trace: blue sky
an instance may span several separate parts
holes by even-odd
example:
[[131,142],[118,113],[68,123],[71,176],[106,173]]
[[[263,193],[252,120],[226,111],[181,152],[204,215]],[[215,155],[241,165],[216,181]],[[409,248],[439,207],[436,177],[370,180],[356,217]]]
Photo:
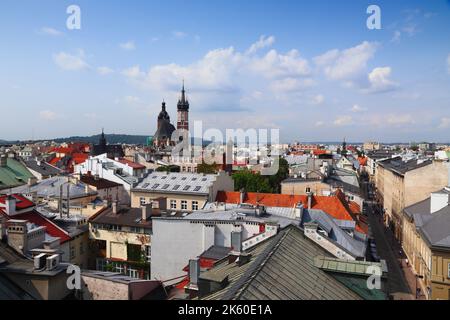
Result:
[[[156,128],[156,120],[163,98],[167,102],[170,115],[175,122],[178,92],[184,77],[191,105],[191,120],[203,120],[203,128],[279,128],[282,141],[352,140],[411,141],[425,140],[450,141],[450,2],[444,0],[422,1],[271,1],[267,0],[225,1],[220,0],[164,1],[8,1],[3,1],[0,13],[0,33],[3,43],[0,53],[0,104],[4,116],[0,128],[0,139],[25,139],[97,134],[103,126],[107,132],[152,135]],[[381,7],[382,30],[369,30],[366,26],[366,9],[371,3]],[[81,9],[81,30],[67,30],[66,25],[66,7],[76,3]]]

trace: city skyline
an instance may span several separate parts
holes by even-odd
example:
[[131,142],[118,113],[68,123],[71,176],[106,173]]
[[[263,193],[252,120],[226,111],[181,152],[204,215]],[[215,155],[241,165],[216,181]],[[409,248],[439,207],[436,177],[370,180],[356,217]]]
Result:
[[187,3],[181,1],[138,3],[123,8],[118,1],[94,3],[78,0],[76,4],[81,8],[82,30],[68,30],[65,25],[67,17],[66,9],[71,3],[64,1],[44,1],[24,6],[10,1],[0,18],[1,34],[9,49],[2,52],[0,83],[3,93],[0,102],[13,120],[2,124],[0,139],[11,140],[46,139],[98,134],[103,126],[110,133],[152,135],[156,128],[155,118],[164,99],[171,118],[176,119],[176,105],[183,78],[191,106],[191,121],[202,120],[205,128],[280,128],[280,141],[338,141],[345,137],[350,141],[378,140],[385,142],[431,141],[447,142],[450,131],[450,117],[447,110],[450,99],[450,44],[447,39],[450,29],[450,1],[425,2],[421,1],[376,1],[381,8],[382,30],[370,30],[366,27],[368,0],[350,4],[321,1],[313,4],[304,2],[272,2],[250,1],[242,3],[192,1]]

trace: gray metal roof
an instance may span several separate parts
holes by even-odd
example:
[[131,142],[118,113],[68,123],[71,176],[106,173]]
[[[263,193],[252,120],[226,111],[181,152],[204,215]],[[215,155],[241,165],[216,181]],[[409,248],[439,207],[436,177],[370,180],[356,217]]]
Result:
[[34,300],[34,298],[25,291],[10,280],[5,276],[0,273],[0,300]]
[[314,265],[314,258],[318,256],[329,256],[322,248],[306,238],[301,230],[293,226],[279,233],[276,237],[262,243],[248,252],[251,256],[250,261],[240,267],[235,263],[230,264],[226,260],[218,264],[208,272],[223,273],[228,275],[229,285],[220,291],[208,295],[203,299],[258,300],[358,300],[363,299],[332,276]]
[[134,190],[139,191],[170,193],[206,194],[209,194],[212,185],[217,178],[217,175],[206,175],[194,173],[177,173],[153,172],[143,179],[140,183],[135,186]]
[[[10,191],[13,193],[36,193],[38,197],[44,198],[47,197],[52,197],[59,198],[60,194],[60,188],[63,184],[63,198],[67,198],[67,186],[68,178],[63,176],[56,176],[43,180],[36,184],[31,186],[27,185],[20,186],[15,188]],[[70,183],[70,197],[75,198],[84,197],[90,195],[95,195],[97,192],[90,192],[86,193],[86,185],[81,182],[77,184]]]
[[[437,212],[431,213],[431,198],[427,198],[427,199],[404,209],[405,214],[409,217],[413,219],[417,229],[424,237],[427,242],[432,246],[450,248],[450,204]],[[440,193],[449,193],[444,188]]]
[[34,159],[24,161],[26,167],[44,176],[52,176],[57,175],[62,173],[62,170],[51,165],[43,161],[39,161],[39,162]]
[[[327,231],[329,239],[348,252],[355,257],[365,257],[367,242],[364,240],[360,240],[353,237],[342,228],[343,222],[337,223],[335,219],[334,219],[326,213],[320,210],[310,209],[312,210],[304,210],[302,224],[312,222],[316,222],[322,229]],[[350,224],[345,224],[346,229],[349,229]]]
[[425,160],[413,159],[405,161],[400,157],[394,157],[396,158],[392,158],[381,161],[379,163],[381,166],[389,170],[397,173],[403,175],[409,171],[415,170],[432,164],[432,160]]

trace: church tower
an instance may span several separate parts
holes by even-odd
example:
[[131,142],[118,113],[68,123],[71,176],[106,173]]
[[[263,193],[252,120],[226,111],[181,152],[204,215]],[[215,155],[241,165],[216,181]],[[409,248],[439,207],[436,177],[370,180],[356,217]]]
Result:
[[189,103],[186,97],[184,83],[184,79],[183,81],[183,85],[180,99],[179,100],[177,106],[177,113],[178,117],[177,122],[177,128],[178,130],[183,129],[189,131]]

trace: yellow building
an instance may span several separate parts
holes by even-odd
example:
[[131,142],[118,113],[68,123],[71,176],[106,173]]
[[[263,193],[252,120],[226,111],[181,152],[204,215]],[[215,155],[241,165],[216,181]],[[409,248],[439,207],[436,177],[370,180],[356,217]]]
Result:
[[234,191],[234,183],[232,178],[226,172],[222,171],[217,174],[177,173],[155,172],[149,175],[131,190],[131,208],[138,208],[149,203],[153,200],[160,198],[166,198],[166,208],[171,210],[182,211],[194,211],[202,209],[207,202],[214,202],[218,191]]
[[395,235],[398,240],[402,239],[403,212],[404,208],[427,198],[430,194],[447,186],[448,182],[448,169],[445,163],[437,161],[427,160],[422,161],[416,160],[403,161],[401,157],[395,157],[378,163],[376,179],[377,197],[378,202],[384,208],[385,214],[385,224],[393,229]]
[[403,247],[406,254],[414,271],[420,278],[421,291],[428,299],[439,300],[450,300],[450,207],[449,203],[450,197],[450,188],[447,187],[438,192],[432,193],[430,197],[409,207],[405,208],[403,218]]
[[89,263],[91,267],[101,271],[113,271],[122,273],[135,278],[149,278],[149,263],[151,239],[151,216],[159,208],[149,206],[145,206],[141,208],[128,208],[120,207],[117,202],[113,202],[112,207],[108,208],[93,216],[89,220],[89,237],[91,241],[90,250],[93,254],[93,258]]

